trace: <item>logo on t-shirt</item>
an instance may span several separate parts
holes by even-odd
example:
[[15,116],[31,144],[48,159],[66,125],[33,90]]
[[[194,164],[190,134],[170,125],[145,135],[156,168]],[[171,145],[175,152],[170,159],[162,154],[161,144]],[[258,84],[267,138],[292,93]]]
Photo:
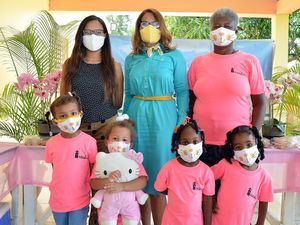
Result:
[[202,190],[202,189],[194,180],[192,187],[193,190]]
[[252,188],[248,188],[247,195],[255,199],[256,199],[255,193],[254,195],[252,192]]
[[245,74],[243,72],[237,71],[232,67],[231,69],[231,73],[238,74],[238,75],[245,76]]
[[80,155],[79,150],[76,150],[74,156],[74,158],[82,159],[86,159],[88,158],[84,155]]

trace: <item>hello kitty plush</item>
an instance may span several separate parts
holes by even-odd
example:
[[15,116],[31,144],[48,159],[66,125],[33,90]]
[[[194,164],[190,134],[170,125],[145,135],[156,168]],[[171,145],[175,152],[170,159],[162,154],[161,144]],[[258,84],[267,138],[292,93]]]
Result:
[[[96,208],[101,207],[99,218],[102,225],[113,225],[117,224],[117,219],[118,215],[122,215],[122,221],[123,225],[135,225],[139,224],[140,218],[140,211],[138,203],[142,205],[146,202],[148,195],[142,191],[109,193],[104,190],[98,190],[94,196],[91,200],[91,204]],[[143,160],[143,156],[141,153],[137,153],[133,150],[130,150],[126,152],[117,152],[109,153],[99,152],[96,157],[95,172],[95,176],[98,178],[108,178],[110,172],[118,170],[121,172],[121,179],[117,182],[125,182],[133,180],[138,177],[139,173],[139,164],[141,164]]]

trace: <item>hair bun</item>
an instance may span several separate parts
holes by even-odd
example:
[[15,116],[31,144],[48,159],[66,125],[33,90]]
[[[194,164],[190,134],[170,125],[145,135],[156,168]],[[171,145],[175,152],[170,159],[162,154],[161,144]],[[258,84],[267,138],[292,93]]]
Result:
[[129,120],[129,116],[126,114],[121,114],[123,115],[119,115],[116,117],[116,121],[120,121]]

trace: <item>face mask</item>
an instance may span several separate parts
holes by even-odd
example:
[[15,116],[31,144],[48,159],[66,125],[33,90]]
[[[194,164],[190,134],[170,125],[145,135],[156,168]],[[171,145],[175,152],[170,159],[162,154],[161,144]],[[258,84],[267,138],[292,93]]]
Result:
[[199,159],[203,151],[203,149],[202,142],[201,142],[197,144],[181,145],[179,145],[178,149],[178,153],[180,156],[184,161],[189,163],[194,162]]
[[259,155],[259,151],[258,150],[257,145],[251,147],[250,148],[244,149],[240,151],[234,151],[234,159],[247,166],[250,166],[254,164]]
[[156,43],[160,40],[161,36],[161,32],[160,30],[156,28],[151,25],[149,25],[146,27],[141,29],[140,32],[141,37],[144,42],[149,43]]
[[227,46],[233,42],[236,38],[237,37],[235,31],[229,29],[223,28],[225,27],[221,27],[217,29],[210,32],[210,38],[214,43],[215,45],[220,46]]
[[83,38],[83,44],[88,50],[93,51],[98,51],[102,47],[104,43],[105,37],[98,35],[93,34],[91,35],[84,35]]
[[73,133],[74,133],[79,129],[81,122],[81,115],[77,115],[69,117],[68,117],[64,119],[53,120],[55,121],[57,126],[59,127],[61,131],[72,134]]
[[110,153],[115,152],[125,152],[129,150],[130,148],[130,143],[128,143],[121,141],[114,141],[110,143],[108,143],[108,146],[107,146]]

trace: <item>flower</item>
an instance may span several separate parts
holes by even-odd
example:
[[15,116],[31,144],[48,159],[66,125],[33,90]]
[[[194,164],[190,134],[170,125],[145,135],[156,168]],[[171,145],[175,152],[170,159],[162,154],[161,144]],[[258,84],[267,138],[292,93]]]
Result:
[[[283,106],[285,102],[285,95],[287,92],[287,90],[292,89],[295,85],[300,86],[300,74],[294,73],[287,73],[289,74],[285,77],[281,77],[276,80],[276,82],[269,81],[265,81],[266,90],[265,91],[266,96],[269,101],[269,104],[270,122],[273,122],[275,118],[274,117],[274,111],[279,111],[279,115],[278,119],[279,123],[282,123],[281,119],[282,116]],[[277,105],[277,107],[274,106]]]
[[18,77],[18,81],[15,85],[16,89],[20,92],[24,91],[28,88],[32,88],[34,90],[34,94],[39,97],[41,101],[44,101],[52,97],[53,94],[56,93],[61,76],[61,71],[55,71],[51,73],[46,75],[41,81],[35,78],[34,75],[27,73],[23,73]]

